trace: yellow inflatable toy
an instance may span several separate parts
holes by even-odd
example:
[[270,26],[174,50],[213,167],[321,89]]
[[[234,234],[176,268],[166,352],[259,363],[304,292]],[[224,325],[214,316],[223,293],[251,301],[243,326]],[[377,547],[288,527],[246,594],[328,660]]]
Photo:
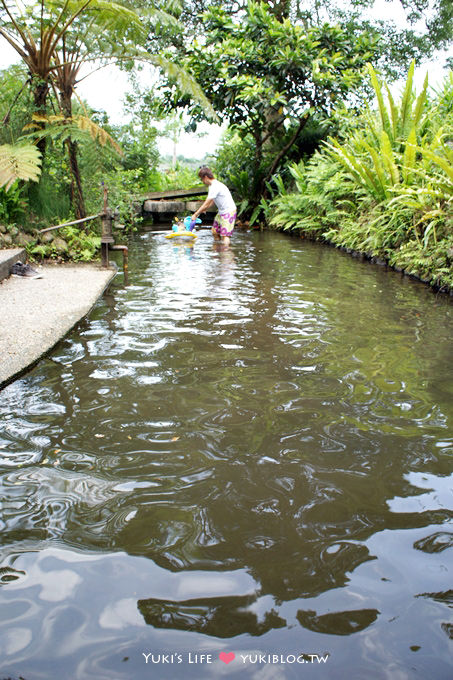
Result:
[[190,216],[184,219],[184,221],[177,221],[173,224],[172,228],[172,232],[165,235],[165,238],[170,239],[174,239],[193,242],[198,236],[193,230],[196,224],[201,222],[201,220],[197,218],[197,220],[191,220]]
[[193,241],[199,236],[195,233],[184,230],[181,231],[178,231],[169,233],[165,235],[165,238],[169,239],[173,239],[191,241]]

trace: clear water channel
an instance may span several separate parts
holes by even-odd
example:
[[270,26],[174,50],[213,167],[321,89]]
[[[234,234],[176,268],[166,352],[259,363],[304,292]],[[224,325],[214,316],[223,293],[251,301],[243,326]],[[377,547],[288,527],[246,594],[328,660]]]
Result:
[[426,286],[333,249],[275,233],[236,233],[229,251],[214,246],[209,231],[202,231],[194,247],[173,244],[158,233],[142,232],[131,241],[129,286],[120,273],[89,316],[30,372],[0,392],[0,677],[34,680],[114,680],[226,678],[275,680],[298,678],[395,680],[452,678],[453,536],[453,306],[449,298],[433,294]]

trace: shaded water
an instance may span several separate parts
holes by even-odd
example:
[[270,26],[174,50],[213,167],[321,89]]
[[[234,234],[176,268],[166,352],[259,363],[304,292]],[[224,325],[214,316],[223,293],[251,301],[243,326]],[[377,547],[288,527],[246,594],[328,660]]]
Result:
[[214,248],[210,234],[202,231],[193,249],[167,242],[161,234],[141,234],[130,245],[130,286],[123,287],[121,274],[87,319],[29,374],[0,392],[0,536],[0,675],[22,676],[28,680],[103,680],[155,678],[362,678],[451,678],[453,582],[452,476],[453,428],[453,306],[418,284],[325,247],[276,234],[236,234],[230,251]]

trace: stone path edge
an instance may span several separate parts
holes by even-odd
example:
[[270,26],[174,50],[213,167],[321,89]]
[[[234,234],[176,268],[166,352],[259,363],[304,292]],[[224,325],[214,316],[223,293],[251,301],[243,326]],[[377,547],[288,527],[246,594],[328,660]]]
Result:
[[[0,328],[0,391],[32,369],[37,363],[51,352],[59,342],[65,338],[83,318],[89,314],[117,274],[117,267],[103,268],[96,264],[64,265],[50,265],[39,269],[43,274],[43,279],[25,280],[14,277],[2,281],[0,285],[0,307],[3,313]],[[46,288],[39,302],[44,313],[41,317],[32,295],[40,294],[39,285],[45,281]],[[54,303],[59,297],[64,298],[58,303]],[[15,326],[20,330],[15,335]]]

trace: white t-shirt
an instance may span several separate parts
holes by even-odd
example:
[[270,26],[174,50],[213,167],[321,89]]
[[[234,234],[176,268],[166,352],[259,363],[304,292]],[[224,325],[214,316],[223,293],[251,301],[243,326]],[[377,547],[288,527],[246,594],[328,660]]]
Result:
[[237,210],[236,205],[233,199],[230,191],[227,186],[218,180],[214,179],[209,186],[208,195],[208,199],[213,199],[220,214],[227,213],[236,213]]

